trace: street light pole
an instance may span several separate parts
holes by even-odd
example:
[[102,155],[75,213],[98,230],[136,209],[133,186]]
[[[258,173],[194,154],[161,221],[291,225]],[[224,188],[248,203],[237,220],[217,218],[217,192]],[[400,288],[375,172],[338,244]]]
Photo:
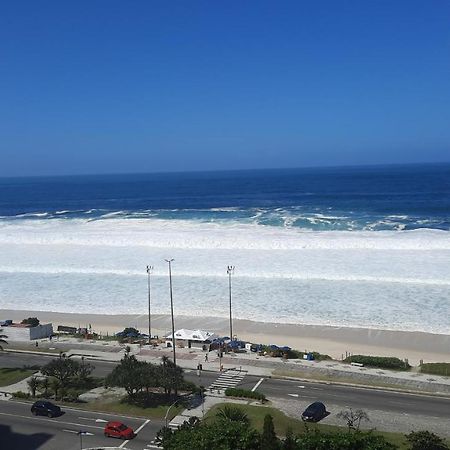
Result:
[[232,317],[232,284],[231,279],[234,272],[235,267],[231,265],[228,265],[227,270],[227,272],[229,280],[229,311],[230,331],[230,339],[233,340],[233,336]]
[[150,276],[153,270],[153,266],[151,266],[147,265],[146,272],[147,270],[148,280],[148,336],[149,334],[148,342],[149,346],[151,343],[151,293],[151,285]]
[[176,365],[176,357],[175,332],[174,319],[173,304],[173,300],[172,279],[171,264],[174,260],[173,258],[171,259],[166,259],[164,260],[168,263],[169,275],[170,299],[171,307],[171,311],[172,333],[172,338],[173,356],[173,360],[175,367]]

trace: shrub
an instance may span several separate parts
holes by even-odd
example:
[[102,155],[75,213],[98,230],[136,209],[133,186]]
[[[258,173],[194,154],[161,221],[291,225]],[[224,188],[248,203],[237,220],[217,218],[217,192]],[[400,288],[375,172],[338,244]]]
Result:
[[14,398],[23,399],[28,399],[30,398],[30,394],[22,391],[17,391],[12,394]]
[[346,358],[343,362],[351,363],[353,362],[361,364],[368,367],[374,367],[386,369],[405,370],[409,370],[411,367],[407,362],[395,357],[383,357],[377,356],[357,355],[353,355]]
[[450,363],[425,363],[420,366],[420,371],[423,373],[431,374],[433,375],[450,376]]
[[23,319],[21,323],[23,324],[27,324],[31,326],[31,327],[35,327],[39,325],[40,322],[38,318],[34,317],[30,317],[26,319]]
[[405,437],[411,445],[411,450],[445,450],[449,448],[445,443],[444,440],[435,434],[428,431],[420,431],[416,432],[412,432]]
[[237,397],[254,399],[259,400],[263,402],[267,400],[265,395],[262,393],[245,389],[237,388],[227,388],[225,391],[225,395],[231,397]]
[[322,354],[318,352],[304,352],[292,349],[293,350],[288,351],[286,356],[290,359],[303,359],[304,355],[310,353],[313,355],[313,359],[317,361],[327,360],[331,360],[332,359],[329,355],[325,354]]

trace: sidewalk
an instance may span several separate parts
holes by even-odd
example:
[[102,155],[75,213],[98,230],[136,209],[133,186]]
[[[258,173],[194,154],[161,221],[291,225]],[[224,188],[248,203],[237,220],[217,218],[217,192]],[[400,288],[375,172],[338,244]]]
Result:
[[[450,395],[450,377],[437,376],[415,372],[405,372],[354,366],[334,360],[318,361],[309,361],[296,359],[284,360],[277,358],[259,356],[254,353],[232,353],[226,354],[219,360],[216,352],[210,352],[205,362],[205,351],[183,348],[177,348],[177,363],[185,369],[196,370],[199,363],[203,365],[203,370],[219,372],[221,365],[223,370],[235,368],[246,372],[250,375],[265,377],[294,378],[326,382],[396,388],[403,390],[421,391],[439,394]],[[61,348],[68,357],[79,358],[83,357],[93,362],[97,360],[117,362],[123,357],[126,345],[115,342],[83,341],[73,338],[63,338],[58,341],[46,342],[41,343],[40,351],[36,352],[30,347],[26,352],[41,354],[46,354],[45,347],[54,352]],[[140,360],[155,363],[159,363],[162,356],[172,357],[172,349],[161,346],[150,348],[136,344],[129,344],[132,353]]]

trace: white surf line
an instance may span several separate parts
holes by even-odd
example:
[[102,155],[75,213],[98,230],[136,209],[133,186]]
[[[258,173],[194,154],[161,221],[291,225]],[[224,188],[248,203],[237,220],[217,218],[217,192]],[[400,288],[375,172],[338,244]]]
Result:
[[252,392],[256,391],[256,390],[264,380],[264,378],[260,378],[260,379],[251,390]]
[[[136,436],[150,421],[148,418],[141,426],[136,429],[134,433],[135,433]],[[125,440],[120,446],[119,444],[119,448],[123,448],[130,440]]]

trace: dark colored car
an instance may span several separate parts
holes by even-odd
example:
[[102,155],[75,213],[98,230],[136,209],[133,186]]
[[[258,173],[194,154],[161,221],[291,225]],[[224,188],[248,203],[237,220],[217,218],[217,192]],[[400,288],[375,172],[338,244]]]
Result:
[[326,410],[326,409],[325,405],[321,402],[314,402],[306,408],[304,412],[302,414],[302,419],[306,421],[317,422],[321,420],[329,414]]
[[108,422],[105,427],[104,432],[105,437],[112,437],[129,440],[135,437],[135,433],[134,433],[133,429],[127,426],[121,422]]
[[37,401],[32,405],[31,410],[32,414],[36,416],[41,415],[49,417],[53,417],[60,416],[61,414],[61,408],[58,406],[48,401]]

